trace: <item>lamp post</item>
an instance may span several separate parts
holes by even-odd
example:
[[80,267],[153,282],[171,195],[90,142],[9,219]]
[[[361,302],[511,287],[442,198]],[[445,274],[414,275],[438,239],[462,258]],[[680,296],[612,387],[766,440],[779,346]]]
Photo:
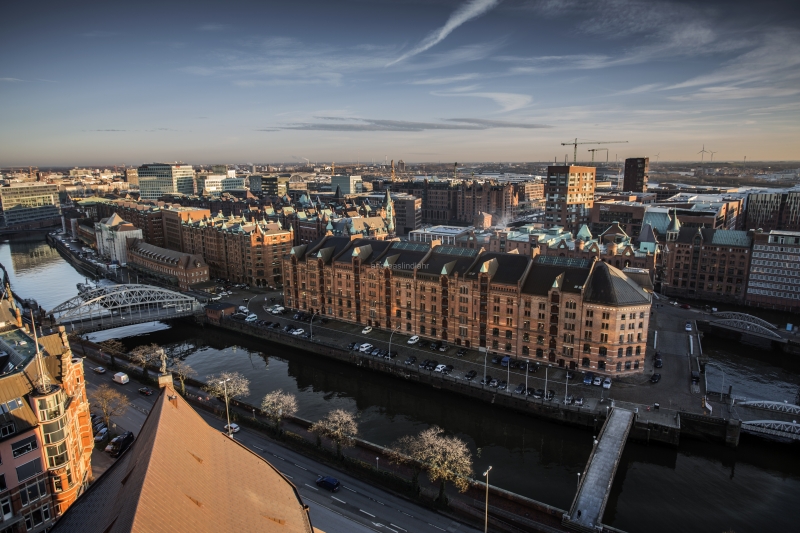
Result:
[[379,470],[379,457],[376,457],[376,470],[380,471]]
[[396,328],[393,329],[390,335],[388,348],[389,354],[389,359],[391,362],[391,346],[393,334],[398,331],[401,327],[401,324],[398,324]]
[[577,474],[578,478],[578,487],[580,487],[580,483],[581,473],[579,473]]
[[489,477],[489,473],[493,466],[489,466],[487,470],[482,474],[486,479],[486,486],[485,509],[485,528],[483,532],[488,533],[488,501]]
[[486,377],[486,368],[487,362],[488,350],[486,347],[482,347],[484,348],[481,348],[484,353],[484,370],[483,379],[485,383]]
[[313,322],[314,318],[319,312],[320,311],[316,311],[312,316],[311,318],[310,325],[310,335],[309,339],[312,340],[313,340]]
[[567,403],[568,389],[569,375],[569,371],[567,371],[567,374],[565,378],[565,395],[564,400],[565,406]]
[[227,427],[228,434],[229,438],[232,438],[232,435],[230,421],[229,408],[227,390],[227,382],[231,380],[231,378],[226,378],[228,379],[218,382],[224,385],[224,390],[226,407]]
[[548,376],[548,368],[550,367],[546,367],[546,376],[545,383],[544,396],[548,395],[547,394]]
[[526,364],[525,385],[525,392],[526,398],[527,400],[528,392],[528,376],[529,372],[530,360],[526,358]]

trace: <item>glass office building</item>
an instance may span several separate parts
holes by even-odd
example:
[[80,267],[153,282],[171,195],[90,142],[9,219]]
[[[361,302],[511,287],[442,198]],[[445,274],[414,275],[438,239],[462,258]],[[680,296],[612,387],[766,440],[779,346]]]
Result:
[[138,170],[140,197],[144,200],[156,200],[166,194],[181,194],[192,195],[194,191],[194,171],[191,165],[180,163],[172,164],[154,163],[140,166]]

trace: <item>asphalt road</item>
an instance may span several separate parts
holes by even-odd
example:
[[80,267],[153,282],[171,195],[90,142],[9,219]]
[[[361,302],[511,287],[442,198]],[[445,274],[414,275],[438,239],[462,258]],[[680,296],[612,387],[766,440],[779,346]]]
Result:
[[[385,533],[426,532],[435,533],[439,531],[477,533],[476,529],[462,524],[360,481],[350,476],[332,470],[325,466],[270,441],[250,429],[243,429],[234,436],[240,442],[269,461],[293,482],[310,508],[312,524],[328,533],[340,533],[376,531]],[[129,430],[137,434],[143,424],[156,396],[145,397],[137,392],[140,385],[134,380],[125,385],[118,385],[111,381],[111,373],[99,375],[91,371],[92,364],[86,360],[86,387],[89,394],[102,384],[112,385],[125,394],[130,402],[130,407],[125,413],[114,420],[117,425],[116,431]],[[315,486],[315,480],[319,474],[332,475],[342,483],[342,489],[335,494]],[[222,428],[225,422],[204,411],[197,411],[210,426]],[[96,450],[95,455],[104,453]]]

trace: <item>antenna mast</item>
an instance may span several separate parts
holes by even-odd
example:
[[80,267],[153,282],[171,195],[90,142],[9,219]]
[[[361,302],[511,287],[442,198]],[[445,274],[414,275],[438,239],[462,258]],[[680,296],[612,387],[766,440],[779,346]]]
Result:
[[37,367],[39,374],[35,384],[37,391],[41,394],[47,394],[51,389],[51,385],[49,377],[45,372],[39,347],[35,321],[34,320],[33,310],[31,308],[31,323],[33,331],[36,354]]

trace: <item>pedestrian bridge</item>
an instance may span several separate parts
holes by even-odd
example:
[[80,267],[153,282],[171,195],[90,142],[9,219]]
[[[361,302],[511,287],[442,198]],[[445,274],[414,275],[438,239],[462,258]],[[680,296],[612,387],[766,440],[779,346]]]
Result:
[[580,531],[601,531],[603,527],[601,522],[615,474],[626,442],[635,417],[633,411],[614,407],[606,421],[597,439],[584,472],[580,479],[578,490],[568,514],[563,515],[562,524],[566,527]]
[[141,323],[195,315],[203,313],[203,306],[194,298],[181,293],[159,287],[139,284],[121,284],[100,287],[82,292],[69,300],[57,306],[48,313],[56,324],[65,326],[68,332],[85,333]]
[[757,317],[748,314],[736,312],[717,312],[710,316],[708,320],[709,324],[716,326],[775,339],[784,340],[777,332],[777,326]]
[[[733,410],[741,421],[741,429],[745,432],[776,437],[789,440],[800,441],[800,426],[797,422],[797,415],[800,415],[800,406],[783,402],[757,400],[751,401],[736,401]],[[771,412],[769,419],[764,419],[765,411]]]

